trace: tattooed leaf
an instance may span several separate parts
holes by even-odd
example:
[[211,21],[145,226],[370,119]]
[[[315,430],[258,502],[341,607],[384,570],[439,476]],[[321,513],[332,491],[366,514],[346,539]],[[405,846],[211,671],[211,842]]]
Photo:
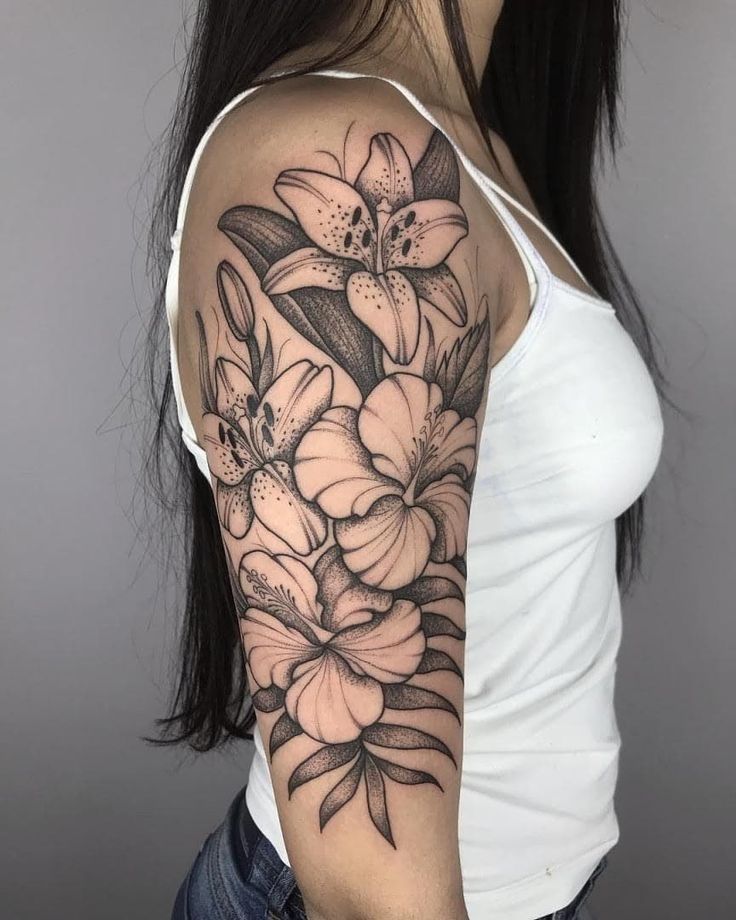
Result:
[[325,746],[299,764],[292,773],[288,783],[289,798],[297,788],[327,773],[344,765],[354,758],[360,749],[360,745],[356,742]]
[[447,670],[453,672],[462,679],[463,675],[461,670],[453,659],[447,654],[437,649],[427,648],[427,649],[416,673],[423,674],[441,670]]
[[450,618],[443,615],[425,611],[422,615],[422,630],[427,638],[434,636],[449,636],[461,640],[465,639],[465,632],[457,626]]
[[478,412],[485,393],[490,347],[490,326],[487,316],[481,323],[474,325],[462,339],[456,342],[449,351],[444,353],[438,364],[435,379],[444,393],[444,404],[446,408],[454,409],[463,417],[473,416]]
[[445,198],[458,203],[460,184],[457,160],[451,145],[445,135],[435,128],[424,153],[413,172],[415,199]]
[[383,347],[379,339],[374,336],[373,339],[373,358],[374,368],[377,381],[384,378],[385,374],[383,363]]
[[[461,574],[463,578],[467,578],[467,565],[464,557],[459,557],[459,556],[454,559],[450,560],[450,564]],[[475,472],[473,474],[468,482],[467,489],[472,492],[474,482]]]
[[419,269],[407,268],[403,270],[421,300],[432,305],[457,326],[464,326],[468,318],[467,306],[459,283],[453,273],[445,263],[441,263],[429,269]]
[[384,685],[384,701],[387,708],[397,710],[433,709],[445,711],[452,714],[459,722],[460,718],[455,706],[443,696],[432,691],[407,684]]
[[272,298],[275,307],[290,323],[293,312],[292,305],[296,305],[306,321],[307,330],[300,330],[304,336],[331,357],[352,377],[364,397],[375,387],[384,374],[377,373],[374,348],[375,337],[357,318],[350,309],[344,292],[312,288],[304,288],[285,295],[277,295]]
[[303,733],[301,727],[284,712],[274,725],[269,740],[269,755],[272,759],[277,750],[284,744],[293,738]]
[[[292,296],[288,294],[272,296],[271,300],[277,310],[294,329],[307,340],[335,359],[334,354],[307,317],[299,302]],[[334,292],[322,291],[325,301],[331,305],[334,300],[340,297]],[[300,292],[300,299],[304,300],[306,296],[305,292]]]
[[436,374],[436,349],[434,333],[432,325],[429,320],[425,320],[428,334],[427,346],[422,376],[429,383],[434,381]]
[[274,712],[279,709],[284,705],[284,690],[274,685],[270,688],[260,689],[253,694],[252,701],[254,708],[259,711],[269,713]]
[[235,568],[232,556],[228,552],[227,559],[228,576],[233,595],[234,604],[239,619],[243,617],[248,606],[247,601],[241,587],[238,572]]
[[449,579],[439,576],[425,576],[417,579],[408,585],[395,592],[395,597],[410,600],[420,606],[440,600],[453,598],[463,600],[463,593],[456,583]]
[[197,310],[195,314],[198,328],[199,344],[199,367],[200,389],[202,397],[202,405],[204,413],[210,413],[216,411],[216,397],[213,383],[211,379],[208,349],[203,320],[200,312]]
[[395,848],[388,814],[384,778],[370,755],[366,756],[364,772],[366,785],[368,809],[372,822],[384,838]]
[[263,394],[272,385],[274,374],[274,361],[273,348],[269,329],[266,327],[266,340],[263,352],[261,358],[261,362],[259,378],[259,394]]
[[382,747],[406,750],[435,750],[444,754],[455,764],[455,759],[451,751],[441,740],[423,731],[410,727],[385,723],[377,723],[363,731],[363,741]]
[[427,772],[411,769],[378,757],[377,755],[371,754],[372,759],[379,768],[387,777],[395,782],[405,785],[411,785],[430,784],[434,785],[442,791],[442,787],[436,778]]
[[258,381],[261,377],[261,355],[259,345],[257,340],[255,334],[250,334],[246,342],[248,349],[252,371],[252,381]]
[[217,227],[230,236],[249,261],[259,277],[265,273],[267,267],[294,251],[311,245],[311,241],[297,224],[278,213],[266,208],[242,205],[229,209],[222,215]]
[[363,774],[364,760],[362,755],[351,768],[326,796],[321,805],[319,814],[320,830],[323,830],[332,817],[352,799],[356,792]]

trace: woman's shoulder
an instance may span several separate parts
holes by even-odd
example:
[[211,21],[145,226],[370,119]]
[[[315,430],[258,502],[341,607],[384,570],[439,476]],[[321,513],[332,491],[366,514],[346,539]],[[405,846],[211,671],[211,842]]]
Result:
[[349,169],[349,161],[369,145],[372,137],[379,133],[398,135],[410,159],[420,156],[434,128],[391,84],[377,78],[361,77],[345,80],[311,73],[256,87],[221,119],[203,151],[197,170],[197,180],[192,190],[192,201],[197,202],[197,193],[219,187],[224,194],[245,190],[257,196],[261,184],[299,160],[304,168],[337,172]]
[[[468,246],[481,246],[494,270],[484,282],[494,315],[496,311],[495,289],[501,287],[504,273],[498,268],[514,258],[508,242],[474,183],[467,179],[449,141],[396,87],[378,77],[337,78],[315,74],[293,77],[256,88],[222,118],[203,151],[197,167],[188,204],[183,239],[182,279],[197,301],[197,263],[210,259],[207,250],[219,238],[218,225],[227,209],[246,202],[253,208],[273,209],[290,208],[295,190],[282,179],[296,174],[310,181],[309,193],[316,207],[317,186],[336,192],[335,178],[352,187],[345,201],[370,186],[372,195],[382,188],[389,208],[399,207],[399,200],[431,199],[459,205],[467,242],[461,247],[471,262],[477,261]],[[369,210],[380,210],[380,200],[366,202]],[[454,233],[449,222],[445,233]],[[316,186],[311,181],[322,175]]]

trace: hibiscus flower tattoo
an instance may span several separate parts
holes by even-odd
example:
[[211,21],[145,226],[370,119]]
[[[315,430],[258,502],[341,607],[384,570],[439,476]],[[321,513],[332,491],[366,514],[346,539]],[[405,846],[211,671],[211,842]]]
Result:
[[407,600],[394,600],[390,594],[361,587],[342,564],[339,552],[332,550],[322,555],[313,575],[306,566],[285,556],[271,557],[259,551],[245,555],[241,565],[241,581],[250,606],[240,624],[248,653],[248,663],[256,683],[262,687],[276,686],[284,690],[284,707],[289,716],[314,740],[331,744],[354,742],[367,727],[377,722],[385,709],[383,686],[404,682],[416,673],[426,649],[426,638],[421,629],[421,611],[415,603]]
[[243,556],[239,580],[248,605],[240,622],[249,670],[258,689],[253,698],[255,707],[265,712],[283,711],[270,736],[271,756],[289,739],[303,734],[324,745],[294,769],[289,782],[290,796],[303,784],[340,767],[352,765],[324,799],[320,811],[320,829],[353,797],[362,779],[365,784],[370,815],[376,828],[390,843],[394,843],[385,800],[384,777],[406,785],[427,783],[440,787],[435,777],[425,771],[411,769],[386,758],[386,749],[436,750],[454,762],[452,751],[440,739],[421,730],[386,721],[389,711],[432,709],[446,711],[459,721],[458,711],[446,697],[410,683],[419,674],[443,669],[462,674],[454,659],[429,644],[434,635],[464,639],[464,634],[448,618],[420,609],[420,597],[426,604],[456,590],[441,578],[402,598],[364,585],[345,565],[337,546],[322,554],[313,573],[302,563],[288,556],[271,556],[258,551]]
[[398,846],[389,810],[390,790],[425,785],[442,794],[442,764],[452,773],[460,739],[465,557],[480,415],[487,384],[490,337],[485,298],[467,301],[454,270],[456,246],[468,235],[455,154],[444,136],[435,131],[419,161],[412,164],[402,144],[390,133],[375,134],[353,182],[314,169],[288,168],[275,181],[276,210],[242,204],[227,211],[217,224],[245,263],[220,262],[216,281],[221,308],[211,334],[199,313],[203,410],[202,429],[221,527],[234,539],[225,541],[254,709],[270,716],[266,746],[272,765],[300,750],[288,768],[288,799],[307,783],[324,782],[317,819],[321,832],[343,808],[365,817],[388,844]]
[[470,497],[464,483],[475,465],[476,419],[463,419],[453,410],[443,410],[441,388],[413,375],[401,373],[387,377],[369,394],[359,411],[346,407],[329,409],[303,437],[295,454],[294,473],[301,493],[337,521],[335,532],[346,565],[367,584],[391,590],[410,583],[422,573],[430,558],[437,562],[447,562],[465,553]]

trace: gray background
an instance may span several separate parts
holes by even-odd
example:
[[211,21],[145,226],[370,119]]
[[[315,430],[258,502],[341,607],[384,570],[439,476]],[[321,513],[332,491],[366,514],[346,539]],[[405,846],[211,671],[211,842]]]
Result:
[[[164,705],[174,614],[156,593],[156,566],[144,561],[126,513],[134,483],[124,412],[112,412],[125,387],[125,369],[139,325],[133,291],[145,309],[141,255],[130,255],[146,212],[146,199],[136,201],[139,174],[151,142],[165,123],[176,86],[172,67],[181,14],[177,1],[37,0],[21,4],[5,1],[0,7],[1,297],[4,332],[0,338],[2,452],[0,549],[1,641],[0,913],[9,920],[166,918],[175,888],[202,839],[244,779],[247,749],[195,760],[151,749],[138,740]],[[634,2],[626,69],[626,142],[618,168],[603,184],[603,202],[622,256],[643,295],[665,352],[674,396],[688,416],[668,415],[665,456],[652,489],[648,575],[626,607],[617,699],[624,745],[618,806],[623,834],[592,905],[597,920],[726,920],[736,915],[733,851],[736,737],[733,706],[735,462],[733,357],[736,352],[733,282],[736,223],[733,92],[736,81],[736,6],[729,0]]]

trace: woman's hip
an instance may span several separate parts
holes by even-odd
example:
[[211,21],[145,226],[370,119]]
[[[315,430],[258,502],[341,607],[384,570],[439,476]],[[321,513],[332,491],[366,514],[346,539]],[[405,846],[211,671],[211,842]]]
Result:
[[257,828],[245,804],[245,790],[241,790],[232,803],[222,824],[207,838],[178,893],[171,920],[306,920],[306,913],[292,870],[282,862],[274,848]]

